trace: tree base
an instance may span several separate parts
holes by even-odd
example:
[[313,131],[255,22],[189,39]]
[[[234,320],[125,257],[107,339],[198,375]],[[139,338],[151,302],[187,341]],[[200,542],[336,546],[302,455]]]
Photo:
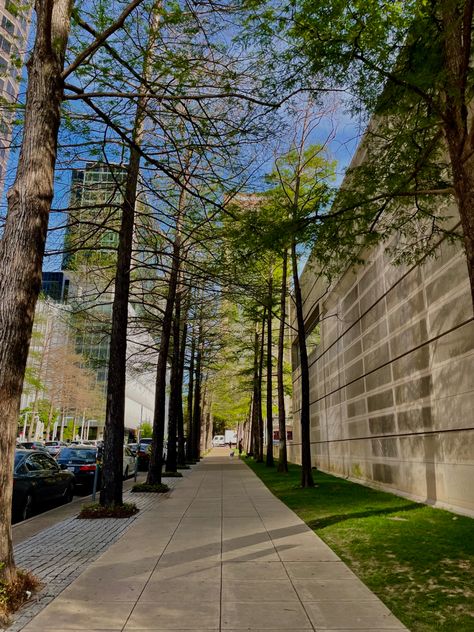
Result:
[[38,579],[29,572],[18,570],[16,579],[11,582],[6,582],[0,581],[0,625],[8,625],[9,620],[9,616],[19,609],[24,603],[30,599],[31,595],[39,589],[41,585]]
[[183,465],[178,465],[177,468],[179,470],[187,470],[191,469],[190,465],[185,464]]
[[135,493],[164,493],[168,492],[170,488],[165,484],[161,483],[153,484],[143,483],[139,483],[132,487],[131,491]]
[[138,513],[139,510],[134,503],[123,503],[125,504],[108,507],[97,504],[91,504],[83,506],[78,516],[79,519],[92,519],[115,518],[128,518]]

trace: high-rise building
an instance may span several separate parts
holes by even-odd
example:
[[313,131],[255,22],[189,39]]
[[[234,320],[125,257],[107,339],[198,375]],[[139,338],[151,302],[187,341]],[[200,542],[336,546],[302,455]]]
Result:
[[12,136],[12,127],[15,114],[15,105],[18,100],[20,85],[21,72],[28,34],[29,26],[29,11],[25,11],[19,4],[10,0],[0,0],[0,137],[0,194],[3,189]]
[[83,278],[88,269],[93,267],[96,273],[98,268],[104,268],[115,261],[116,251],[118,244],[118,233],[120,218],[120,209],[123,199],[121,186],[125,180],[126,166],[89,161],[84,168],[72,170],[72,177],[70,198],[62,270],[78,271]]

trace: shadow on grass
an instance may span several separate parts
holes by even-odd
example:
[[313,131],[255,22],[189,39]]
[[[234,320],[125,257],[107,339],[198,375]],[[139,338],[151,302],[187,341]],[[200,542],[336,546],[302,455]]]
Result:
[[322,518],[309,521],[307,523],[310,528],[314,530],[322,529],[329,526],[345,521],[353,519],[365,518],[375,516],[380,516],[422,509],[423,505],[410,503],[412,504],[391,508],[377,509],[373,509],[360,512],[355,512],[343,514],[326,516]]

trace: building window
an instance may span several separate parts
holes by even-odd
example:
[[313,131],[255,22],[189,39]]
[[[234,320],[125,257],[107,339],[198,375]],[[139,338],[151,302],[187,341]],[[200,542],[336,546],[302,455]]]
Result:
[[13,36],[15,28],[13,23],[5,16],[2,16],[2,18],[1,25],[3,29]]
[[4,36],[0,35],[0,49],[5,52],[9,54],[11,51],[11,44]]

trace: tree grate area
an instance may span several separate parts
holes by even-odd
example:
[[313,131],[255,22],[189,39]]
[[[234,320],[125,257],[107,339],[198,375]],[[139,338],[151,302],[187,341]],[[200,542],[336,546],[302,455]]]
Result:
[[[124,502],[134,502],[140,511],[129,518],[123,519],[110,518],[91,520],[80,520],[74,517],[66,519],[55,525],[42,531],[17,545],[15,549],[15,560],[18,567],[32,572],[43,585],[43,589],[12,617],[12,623],[5,629],[9,632],[19,632],[47,605],[81,574],[95,559],[117,541],[143,513],[154,509],[163,499],[165,495],[145,494],[141,495],[128,492],[124,494]],[[181,479],[170,479],[167,483],[170,488],[174,487]]]

